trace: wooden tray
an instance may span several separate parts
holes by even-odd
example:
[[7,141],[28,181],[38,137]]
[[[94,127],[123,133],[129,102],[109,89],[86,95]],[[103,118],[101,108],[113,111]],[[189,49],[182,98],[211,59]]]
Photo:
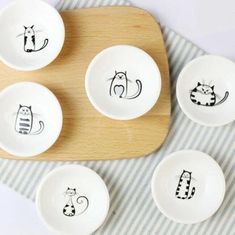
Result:
[[[129,158],[141,156],[151,153],[163,143],[168,131],[170,119],[170,105],[169,78],[167,57],[161,32],[159,26],[150,14],[141,9],[130,7],[106,7],[102,8],[98,8],[67,11],[62,13],[66,29],[66,38],[64,47],[59,57],[49,66],[41,70],[33,72],[18,72],[11,69],[0,63],[0,90],[11,84],[22,81],[34,81],[43,84],[53,91],[59,100],[62,106],[64,117],[63,129],[60,137],[53,147],[45,153],[30,159],[41,160],[84,160],[117,159]],[[99,114],[91,105],[86,95],[84,85],[84,78],[87,67],[92,58],[103,49],[116,44],[130,44],[142,48],[155,59],[160,68],[162,79],[162,90],[160,98],[155,107],[143,117],[129,121],[117,121],[109,119]],[[0,150],[0,156],[5,158],[18,159],[13,157]]]

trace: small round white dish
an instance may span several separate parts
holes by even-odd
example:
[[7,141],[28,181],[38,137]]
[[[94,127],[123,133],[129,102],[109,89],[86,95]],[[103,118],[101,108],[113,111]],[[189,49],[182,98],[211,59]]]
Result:
[[95,56],[95,57],[91,62],[87,70],[85,80],[85,86],[88,98],[97,111],[110,118],[120,120],[127,120],[136,118],[142,116],[154,106],[158,99],[161,89],[161,76],[157,65],[153,59],[143,50],[130,45],[117,45],[112,47],[105,49]]
[[44,67],[51,63],[59,54],[63,46],[65,35],[64,23],[60,15],[55,8],[40,0],[22,0],[18,1],[13,1],[0,11],[0,26],[1,30],[0,45],[0,59],[7,65],[17,70],[29,71],[39,69]]
[[231,61],[222,57],[211,55],[206,55],[197,58],[188,63],[183,69],[179,75],[177,83],[176,93],[179,104],[184,113],[193,121],[206,126],[219,126],[227,124],[235,120],[235,109],[233,108],[235,105],[235,64]]
[[216,162],[216,161],[206,154],[202,152],[190,150],[181,151],[175,152],[166,157],[156,168],[153,175],[151,185],[153,198],[158,208],[165,216],[174,221],[180,223],[189,224],[198,223],[207,219],[213,215],[219,208],[223,200],[225,192],[225,181],[223,173],[220,167]]
[[98,174],[92,170],[86,167],[78,165],[67,165],[58,168],[49,173],[41,182],[38,188],[36,196],[36,204],[39,215],[49,229],[60,234],[81,235],[86,235],[91,234],[97,230],[104,222],[109,210],[109,194],[106,186],[104,182]]
[[1,111],[0,120],[0,147],[7,152],[15,156],[24,157],[29,157],[38,155],[50,148],[55,142],[59,136],[62,128],[62,124],[63,120],[61,107],[56,97],[50,90],[43,86],[36,83],[28,82],[20,82],[22,83],[17,83],[6,88],[0,93],[0,113]]

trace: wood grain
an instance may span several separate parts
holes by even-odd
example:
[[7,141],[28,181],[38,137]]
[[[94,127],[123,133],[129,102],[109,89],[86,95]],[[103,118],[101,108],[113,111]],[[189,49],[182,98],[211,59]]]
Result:
[[[60,137],[53,147],[43,154],[36,157],[26,159],[45,160],[87,160],[110,159],[121,159],[142,156],[150,153],[160,147],[167,135],[169,126],[171,106],[170,101],[168,64],[163,40],[159,25],[155,21],[151,15],[145,11],[141,9],[129,7],[107,7],[101,8],[87,9],[68,11],[62,13],[66,29],[66,38],[64,47],[58,58],[50,65],[43,69],[32,72],[18,72],[11,69],[0,63],[0,90],[11,84],[22,81],[32,81],[40,83],[52,90],[59,100],[63,109],[64,119],[63,129]],[[159,100],[152,110],[142,117],[134,120],[126,121],[119,121],[108,119],[97,112],[90,103],[85,93],[84,78],[87,67],[92,58],[103,49],[118,44],[130,44],[142,48],[153,57],[159,66],[162,78],[162,91]],[[15,159],[15,158],[0,150],[0,157]]]

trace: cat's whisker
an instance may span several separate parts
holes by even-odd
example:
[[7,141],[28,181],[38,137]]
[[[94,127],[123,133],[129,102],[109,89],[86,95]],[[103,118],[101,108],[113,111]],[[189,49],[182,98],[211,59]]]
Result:
[[33,113],[34,117],[40,117],[41,115],[37,113]]
[[19,37],[24,35],[24,33],[20,33],[22,34],[19,34],[15,37]]

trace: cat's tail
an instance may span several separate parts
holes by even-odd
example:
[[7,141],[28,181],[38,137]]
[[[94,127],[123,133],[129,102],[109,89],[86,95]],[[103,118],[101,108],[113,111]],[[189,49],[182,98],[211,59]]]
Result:
[[76,210],[76,215],[79,215],[85,212],[87,209],[89,205],[89,199],[88,201],[87,197],[83,196],[79,196],[76,201],[78,205],[82,207],[82,208],[78,213],[77,211],[79,210]]
[[224,102],[225,102],[229,95],[229,93],[230,92],[226,91],[224,96],[223,99],[222,99],[213,106],[221,104]]
[[190,199],[194,196],[195,192],[195,187],[193,187],[191,191],[191,195],[187,198]]
[[40,126],[38,130],[29,134],[33,135],[37,135],[41,133],[42,133],[43,129],[44,131],[44,126],[45,126],[43,121],[39,121],[39,124]]
[[46,39],[45,38],[43,46],[40,48],[36,50],[33,50],[33,52],[37,52],[43,49],[48,45],[49,41],[50,40]]
[[138,90],[137,91],[134,95],[130,96],[127,96],[124,98],[129,99],[133,99],[137,97],[141,94],[142,90],[142,82],[141,81],[137,79],[136,81],[137,87],[138,85]]

